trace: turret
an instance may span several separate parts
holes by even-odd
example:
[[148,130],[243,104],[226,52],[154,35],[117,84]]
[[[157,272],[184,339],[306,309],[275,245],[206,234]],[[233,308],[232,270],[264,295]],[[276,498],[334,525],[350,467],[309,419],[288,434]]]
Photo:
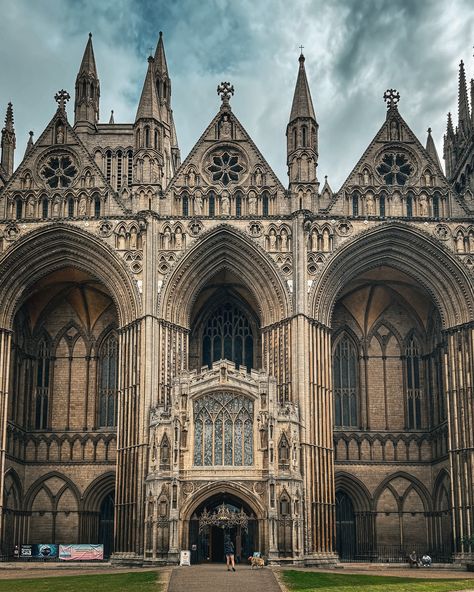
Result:
[[302,53],[299,58],[299,69],[289,121],[287,128],[287,160],[290,192],[296,197],[297,201],[294,205],[294,209],[311,208],[311,197],[317,194],[319,186],[316,173],[318,154],[318,127],[305,70],[305,59]]
[[99,110],[100,88],[96,67],[92,43],[92,34],[89,32],[89,38],[84,53],[81,65],[76,79],[75,94],[75,127],[91,127],[98,123],[99,119]]
[[8,178],[12,175],[14,168],[14,153],[16,146],[16,138],[15,134],[12,103],[10,101],[7,108],[5,120],[5,125],[1,133],[1,164]]
[[431,132],[432,132],[431,128],[428,128],[427,133],[428,133],[426,145],[426,150],[432,159],[438,166],[440,170],[442,170],[437,151]]
[[460,62],[459,77],[458,102],[458,129],[462,140],[469,138],[471,127],[471,121],[465,72],[463,60]]

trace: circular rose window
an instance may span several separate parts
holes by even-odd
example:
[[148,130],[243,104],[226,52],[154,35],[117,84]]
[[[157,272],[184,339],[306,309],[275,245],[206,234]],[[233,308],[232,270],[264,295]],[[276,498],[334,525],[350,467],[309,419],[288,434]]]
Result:
[[241,179],[241,175],[245,170],[244,164],[239,154],[230,150],[226,149],[221,151],[213,153],[210,158],[210,163],[207,167],[207,169],[213,182],[219,182],[225,186],[232,182],[238,183]]
[[413,167],[404,153],[387,153],[383,155],[381,163],[377,167],[377,172],[384,180],[387,185],[405,185],[408,178],[413,172]]
[[66,188],[70,186],[74,178],[77,174],[77,169],[74,164],[72,158],[68,155],[56,155],[50,157],[41,169],[41,174],[47,184],[51,188]]

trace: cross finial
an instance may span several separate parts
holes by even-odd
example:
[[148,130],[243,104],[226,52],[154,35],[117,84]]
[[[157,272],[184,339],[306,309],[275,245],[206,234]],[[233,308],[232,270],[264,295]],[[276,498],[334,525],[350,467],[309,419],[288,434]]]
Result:
[[222,102],[223,106],[229,106],[229,102],[230,98],[234,95],[234,87],[228,82],[222,82],[217,88],[217,92],[221,97]]
[[149,51],[149,56],[152,56],[153,48],[151,45],[148,49]]
[[62,111],[65,111],[66,102],[70,100],[70,96],[68,92],[63,89],[56,93],[55,97],[54,97],[56,101],[58,104],[58,109]]
[[386,101],[387,107],[388,109],[395,108],[395,110],[400,99],[400,95],[398,91],[394,89],[389,89],[387,90],[386,90],[383,96],[385,103]]
[[299,47],[300,49],[300,53],[302,56],[303,52],[304,46],[300,45]]

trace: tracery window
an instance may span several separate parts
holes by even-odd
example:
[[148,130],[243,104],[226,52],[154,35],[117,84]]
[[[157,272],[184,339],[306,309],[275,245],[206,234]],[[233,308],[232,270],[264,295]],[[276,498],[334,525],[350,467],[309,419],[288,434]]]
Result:
[[381,162],[377,167],[377,171],[387,185],[405,185],[408,178],[413,173],[413,168],[405,154],[399,153],[387,153],[383,155]]
[[47,198],[43,198],[42,203],[42,218],[45,219],[48,217],[48,200]]
[[413,215],[413,196],[410,192],[407,196],[406,203],[406,213],[407,217],[411,218]]
[[213,194],[211,193],[209,197],[209,216],[214,216],[215,214],[215,198]]
[[268,216],[269,212],[269,201],[268,194],[266,193],[263,194],[262,203],[262,212],[263,216]]
[[120,188],[122,185],[122,152],[118,150],[117,155],[117,188]]
[[220,181],[225,187],[231,182],[239,182],[239,174],[245,169],[240,163],[240,158],[238,154],[225,151],[221,154],[217,153],[212,157],[212,161],[208,168],[208,170],[211,174],[213,182]]
[[106,178],[107,182],[111,182],[112,161],[112,154],[110,150],[106,152]]
[[337,343],[333,358],[333,369],[335,409],[335,426],[340,427],[353,427],[357,426],[357,401],[358,397],[357,378],[357,353],[354,345],[352,341],[349,337],[345,336]]
[[433,217],[438,218],[439,218],[440,214],[439,199],[439,194],[435,193],[433,197],[432,203]]
[[68,200],[68,217],[74,217],[74,199],[73,197],[69,197]]
[[381,194],[379,199],[379,203],[380,217],[385,217],[385,194]]
[[359,215],[359,196],[357,192],[355,192],[352,197],[352,214],[354,217]]
[[195,435],[194,442],[194,465],[199,466],[223,465],[228,466],[249,466],[253,464],[253,402],[250,398],[230,392],[216,392],[196,399],[193,406]]
[[182,215],[184,216],[188,216],[189,214],[189,203],[188,198],[185,194],[182,199]]
[[48,409],[50,368],[50,354],[48,344],[45,338],[42,338],[38,346],[36,381],[35,421],[35,429],[46,429],[48,422]]
[[65,188],[70,186],[77,173],[77,169],[73,163],[72,159],[69,155],[51,156],[41,170],[41,174],[50,188]]
[[97,195],[95,195],[94,200],[94,215],[95,217],[99,217],[101,214],[101,204],[100,197]]
[[115,334],[110,334],[102,345],[99,355],[99,427],[111,427],[116,425],[116,405],[118,381],[118,341]]
[[421,429],[421,395],[420,372],[420,355],[417,343],[413,337],[409,341],[406,350],[406,358],[407,398],[407,425],[408,429]]
[[237,367],[244,364],[249,371],[253,366],[253,348],[254,338],[252,328],[248,319],[241,309],[232,303],[228,302],[219,306],[208,319],[204,327],[202,343],[202,357],[203,365],[211,366],[213,362],[222,359],[233,361]]
[[236,217],[240,217],[242,214],[242,197],[240,193],[238,193],[235,200],[236,213]]
[[131,150],[129,150],[127,154],[128,165],[127,168],[127,185],[130,186],[132,185],[133,173],[133,154]]
[[16,215],[16,219],[20,219],[22,218],[23,210],[23,203],[20,197],[15,200]]

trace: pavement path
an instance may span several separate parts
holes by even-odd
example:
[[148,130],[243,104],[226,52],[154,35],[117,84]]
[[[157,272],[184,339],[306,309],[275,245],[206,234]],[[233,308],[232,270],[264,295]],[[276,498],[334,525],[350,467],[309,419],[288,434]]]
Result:
[[252,569],[248,566],[238,565],[235,572],[227,572],[225,564],[205,564],[188,567],[177,567],[173,569],[169,584],[168,592],[281,592],[281,589],[271,569],[266,567],[262,569]]

